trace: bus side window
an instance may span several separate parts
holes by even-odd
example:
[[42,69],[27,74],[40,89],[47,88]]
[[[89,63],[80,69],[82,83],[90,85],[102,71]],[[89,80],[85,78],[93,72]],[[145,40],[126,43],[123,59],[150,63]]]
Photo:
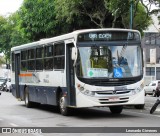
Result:
[[47,70],[52,70],[53,68],[53,44],[50,44],[45,47],[44,61],[44,69]]
[[54,69],[64,69],[65,63],[65,46],[64,45],[66,44],[62,43],[58,43],[60,44],[55,44],[54,49]]
[[27,51],[22,51],[21,54],[21,71],[27,71]]
[[43,53],[43,47],[39,47],[41,48],[37,48],[36,51],[36,70],[43,70],[43,55],[44,51]]
[[35,49],[31,49],[29,50],[28,51],[28,70],[32,70],[31,71],[35,70]]

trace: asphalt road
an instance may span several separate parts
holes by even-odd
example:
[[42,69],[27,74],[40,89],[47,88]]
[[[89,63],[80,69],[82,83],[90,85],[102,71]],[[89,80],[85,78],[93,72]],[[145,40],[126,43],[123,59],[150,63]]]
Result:
[[[86,127],[84,128],[91,127],[116,127],[114,128],[121,127],[159,127],[160,125],[160,104],[154,114],[150,114],[149,112],[151,107],[155,102],[157,98],[150,96],[146,96],[145,99],[145,109],[141,110],[136,109],[133,107],[128,106],[124,108],[123,112],[119,115],[113,115],[108,108],[93,108],[77,109],[73,110],[73,115],[71,116],[62,116],[56,108],[52,106],[42,105],[38,107],[34,108],[26,108],[23,101],[19,101],[13,97],[11,93],[6,92],[2,92],[1,96],[0,97],[0,127],[60,127],[64,128],[69,127]],[[51,135],[49,134],[33,134],[38,136],[47,135]],[[95,134],[95,133],[91,136],[98,135],[100,136],[104,134]],[[59,134],[57,135],[65,135],[62,129],[62,134],[57,133]],[[124,135],[128,136],[128,134],[123,133],[118,135]],[[157,136],[160,134],[152,134],[152,136]],[[81,134],[76,134],[81,136],[83,136],[82,132]],[[90,136],[90,134],[86,134],[84,135]],[[7,134],[0,134],[1,135],[9,135]],[[137,136],[137,133],[133,134]],[[19,134],[14,135],[17,136],[21,134]],[[109,133],[111,134],[109,135],[115,135],[113,134]],[[146,135],[144,136],[148,135],[150,134],[144,134]],[[73,134],[68,134],[71,135],[75,135]]]

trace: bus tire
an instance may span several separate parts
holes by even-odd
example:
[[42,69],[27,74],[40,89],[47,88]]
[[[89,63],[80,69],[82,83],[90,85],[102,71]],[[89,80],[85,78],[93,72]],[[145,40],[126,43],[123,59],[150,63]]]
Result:
[[29,99],[29,92],[27,86],[25,89],[25,94],[24,92],[25,95],[24,96],[25,104],[27,108],[31,108],[33,105],[33,101],[32,103]]
[[137,109],[144,109],[145,105],[146,104],[141,104],[139,105],[138,105],[133,106]]
[[110,106],[109,108],[112,114],[120,114],[122,112],[123,108],[123,106]]
[[61,93],[60,96],[59,101],[59,105],[60,113],[65,116],[69,115],[69,110],[70,110],[68,106],[67,108],[67,100],[65,96]]

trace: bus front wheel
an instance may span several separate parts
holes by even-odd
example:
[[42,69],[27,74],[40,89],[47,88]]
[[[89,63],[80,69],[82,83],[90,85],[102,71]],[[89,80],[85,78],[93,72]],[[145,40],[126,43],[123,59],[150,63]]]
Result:
[[123,106],[110,106],[110,108],[109,106],[111,113],[116,114],[120,114],[122,112],[123,108]]
[[146,104],[141,104],[139,105],[138,105],[133,106],[137,109],[144,109],[145,105]]
[[59,99],[59,103],[60,113],[65,116],[69,115],[69,107],[67,107],[67,101],[66,97],[62,94],[61,94]]

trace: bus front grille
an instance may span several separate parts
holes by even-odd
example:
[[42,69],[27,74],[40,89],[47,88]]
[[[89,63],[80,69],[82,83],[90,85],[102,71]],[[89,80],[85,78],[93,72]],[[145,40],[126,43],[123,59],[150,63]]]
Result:
[[104,99],[99,99],[99,103],[102,104],[107,104],[118,103],[116,104],[121,103],[125,103],[129,101],[129,97],[121,97],[123,98],[119,98],[119,100],[112,101],[108,98]]
[[100,102],[100,104],[110,104],[117,103],[115,104],[121,103],[125,103],[129,101],[123,101],[115,102],[117,101],[113,102]]
[[99,95],[107,95],[120,94],[126,94],[130,93],[133,89],[128,89],[126,90],[115,90],[101,91],[96,91],[95,93]]

